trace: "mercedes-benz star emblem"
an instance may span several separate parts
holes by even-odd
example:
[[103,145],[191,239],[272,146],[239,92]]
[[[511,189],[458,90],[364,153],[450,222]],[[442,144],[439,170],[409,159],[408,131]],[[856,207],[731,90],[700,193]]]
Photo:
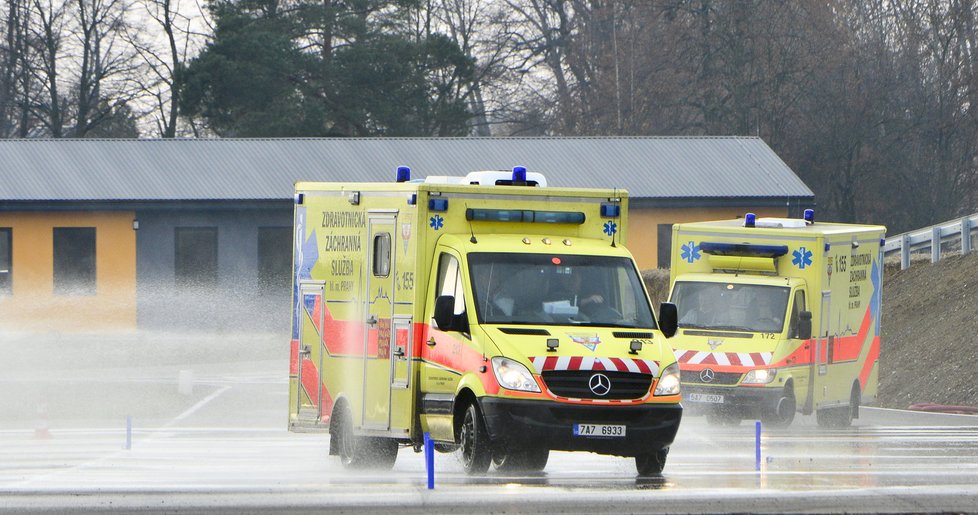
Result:
[[709,383],[713,381],[715,377],[715,373],[712,369],[706,368],[701,371],[699,375],[700,379],[703,383]]
[[591,376],[589,383],[590,390],[597,396],[605,396],[610,392],[611,386],[611,382],[607,375],[596,373]]

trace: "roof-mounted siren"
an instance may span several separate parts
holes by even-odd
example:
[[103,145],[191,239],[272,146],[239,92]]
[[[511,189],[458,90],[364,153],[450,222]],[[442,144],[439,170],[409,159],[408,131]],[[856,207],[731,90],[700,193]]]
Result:
[[804,220],[807,225],[811,225],[814,224],[814,210],[812,209],[805,209],[803,215]]
[[756,221],[756,215],[753,213],[745,213],[744,226],[750,228],[755,227]]
[[513,168],[512,177],[512,185],[525,186],[527,185],[527,176],[526,178],[527,171],[525,167],[521,166],[517,166]]
[[405,182],[409,182],[410,180],[411,171],[409,167],[405,166],[398,166],[396,170],[396,182],[399,183]]

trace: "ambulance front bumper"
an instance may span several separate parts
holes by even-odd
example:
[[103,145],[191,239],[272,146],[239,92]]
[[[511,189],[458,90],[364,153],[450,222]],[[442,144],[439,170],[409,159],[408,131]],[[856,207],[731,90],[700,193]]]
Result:
[[732,415],[736,414],[743,417],[754,416],[759,417],[762,413],[775,411],[784,393],[783,387],[706,387],[683,383],[681,387],[683,398],[683,403],[690,415],[698,415],[713,411],[722,411]]
[[[482,398],[480,404],[493,445],[546,447],[552,450],[584,451],[623,456],[634,456],[656,451],[669,446],[673,442],[679,426],[683,409],[680,404],[649,404],[622,406],[576,405],[546,401],[534,401],[492,398]],[[624,437],[599,437],[575,436],[575,424],[624,425]]]

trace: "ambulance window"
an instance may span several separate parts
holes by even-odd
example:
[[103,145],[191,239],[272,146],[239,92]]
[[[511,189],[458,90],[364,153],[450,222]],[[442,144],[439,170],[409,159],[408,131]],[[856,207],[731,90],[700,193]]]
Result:
[[439,268],[439,274],[437,290],[439,296],[451,295],[455,298],[454,314],[458,315],[464,312],[464,296],[462,284],[462,280],[459,267],[459,261],[453,256],[444,252],[440,257]]
[[391,264],[390,260],[391,256],[391,234],[386,232],[375,235],[373,245],[373,274],[377,277],[389,277]]
[[800,290],[795,293],[795,297],[790,317],[789,337],[797,338],[798,332],[799,313],[805,310],[805,296],[804,291]]

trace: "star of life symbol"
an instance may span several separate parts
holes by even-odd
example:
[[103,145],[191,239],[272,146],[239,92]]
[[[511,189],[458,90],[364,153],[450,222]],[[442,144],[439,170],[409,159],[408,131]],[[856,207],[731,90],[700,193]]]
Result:
[[797,250],[793,251],[792,255],[793,257],[792,264],[800,269],[804,270],[806,266],[810,266],[813,262],[812,259],[813,253],[805,247],[801,247]]
[[681,258],[687,262],[692,263],[701,258],[700,246],[696,244],[692,241],[686,243],[681,246]]
[[605,396],[610,392],[611,386],[610,380],[605,374],[597,373],[592,375],[589,381],[589,388],[596,396]]
[[617,224],[612,221],[607,221],[604,225],[603,231],[606,235],[610,236],[614,235],[617,231]]
[[429,225],[435,230],[439,230],[443,227],[444,223],[444,219],[439,215],[434,215],[436,216],[431,217]]
[[596,349],[597,345],[601,343],[599,335],[588,336],[584,336],[568,335],[571,339],[573,341],[586,347],[593,352]]

